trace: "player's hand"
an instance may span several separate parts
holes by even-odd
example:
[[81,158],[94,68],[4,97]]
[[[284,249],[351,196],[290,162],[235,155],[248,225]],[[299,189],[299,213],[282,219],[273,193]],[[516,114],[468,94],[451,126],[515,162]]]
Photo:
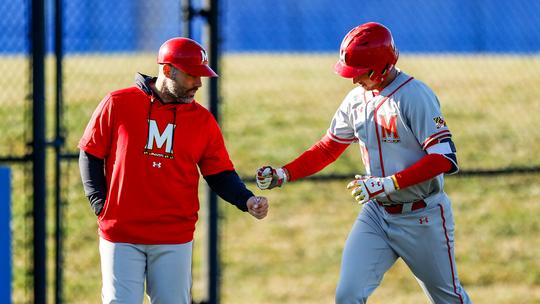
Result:
[[356,175],[354,180],[347,185],[347,189],[352,189],[351,194],[356,201],[360,204],[363,204],[375,198],[390,194],[396,190],[394,183],[391,177],[376,177],[368,176]]
[[252,216],[258,219],[262,219],[267,216],[268,210],[269,204],[268,206],[268,201],[266,197],[253,196],[248,199],[247,203],[248,211]]
[[287,182],[287,174],[283,168],[277,168],[275,169],[270,166],[265,166],[258,169],[256,173],[256,181],[258,188],[262,190],[271,189],[276,187],[280,187]]

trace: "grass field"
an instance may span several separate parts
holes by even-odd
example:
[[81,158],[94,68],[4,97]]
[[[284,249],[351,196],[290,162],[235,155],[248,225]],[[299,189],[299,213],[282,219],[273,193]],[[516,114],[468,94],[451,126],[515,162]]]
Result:
[[[340,264],[340,254],[345,239],[359,209],[351,200],[344,188],[345,182],[316,182],[292,184],[269,195],[273,208],[268,218],[261,224],[226,209],[225,246],[224,303],[332,303]],[[538,237],[540,222],[535,214],[540,211],[538,200],[540,193],[539,178],[535,176],[516,176],[509,178],[451,178],[447,180],[448,193],[452,197],[456,222],[456,250],[458,270],[462,282],[475,303],[540,303],[540,241]],[[370,303],[428,303],[420,288],[401,261],[386,275],[381,286],[370,299]]]
[[[263,193],[271,199],[270,215],[260,223],[226,203],[222,203],[222,303],[332,303],[345,238],[360,208],[353,203],[345,187],[347,180],[326,182],[308,181],[288,184],[285,188]],[[280,56],[243,54],[227,56],[222,63],[222,126],[229,151],[238,171],[244,176],[251,176],[255,168],[264,164],[280,165],[291,160],[323,135],[335,110],[352,85],[348,80],[341,79],[332,73],[333,55],[302,55]],[[540,59],[536,57],[490,56],[401,56],[399,67],[430,85],[438,95],[449,126],[453,132],[462,169],[539,165],[540,137],[536,115],[540,107],[537,97],[540,92]],[[456,225],[456,254],[460,278],[475,303],[540,303],[540,204],[540,175],[510,175],[506,176],[448,178],[446,188],[453,202]],[[97,57],[65,58],[66,150],[73,151],[85,125],[97,103],[108,91],[131,85],[135,70],[155,75],[156,66],[153,56]],[[95,220],[82,193],[76,163],[63,165],[66,240],[64,293],[67,303],[99,303],[100,279]],[[14,303],[28,303],[25,272],[28,266],[28,223],[23,216],[28,213],[29,191],[24,186],[22,169],[15,172],[14,215]],[[372,297],[369,303],[428,303],[418,285],[401,261],[392,268]],[[193,295],[199,300],[204,295],[204,203],[195,246]],[[2,153],[24,151],[24,143],[15,140],[23,133],[9,125],[21,124],[23,111],[12,111],[12,124],[0,124],[3,137]],[[363,171],[356,146],[351,146],[337,162],[322,173],[350,173]],[[17,92],[8,91],[0,97],[1,106],[24,107],[24,85],[17,85]],[[0,69],[8,68],[18,77],[25,77],[22,72],[14,68],[17,58],[6,62],[0,61]],[[51,204],[49,228],[53,232]],[[201,92],[197,98],[205,101],[205,93]]]

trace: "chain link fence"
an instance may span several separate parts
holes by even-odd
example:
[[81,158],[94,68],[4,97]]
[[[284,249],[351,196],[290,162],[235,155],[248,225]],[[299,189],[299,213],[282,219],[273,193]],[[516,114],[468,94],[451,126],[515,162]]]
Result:
[[[540,20],[531,17],[540,13],[540,3],[532,1],[427,1],[302,1],[222,0],[221,6],[220,38],[222,53],[220,63],[222,127],[231,157],[242,177],[250,177],[258,166],[265,164],[279,165],[291,160],[323,136],[337,106],[352,87],[352,83],[335,75],[332,70],[342,37],[354,26],[369,21],[378,21],[390,27],[400,52],[398,67],[430,85],[438,96],[455,141],[462,170],[471,173],[539,168],[540,133],[536,129],[540,76]],[[91,114],[101,99],[110,91],[131,86],[136,72],[155,75],[157,71],[155,56],[159,45],[168,38],[181,34],[182,2],[177,0],[134,1],[72,0],[63,2],[63,89],[62,132],[65,138],[63,153],[77,154],[76,145]],[[29,152],[31,85],[28,32],[30,16],[28,1],[17,0],[0,3],[0,23],[5,30],[0,34],[0,69],[3,73],[0,101],[0,157],[6,162],[25,157]],[[83,195],[76,161],[66,161],[61,165],[64,244],[64,298],[67,303],[95,303],[99,301],[100,279],[95,220]],[[13,291],[15,303],[29,303],[31,266],[31,195],[27,162],[14,163],[13,229],[14,269]],[[320,174],[335,176],[348,176],[363,170],[357,148],[351,146],[340,159]],[[52,54],[51,13],[48,17],[47,97],[49,138],[53,138],[54,84],[54,59]],[[235,261],[231,254],[233,237],[225,245],[225,269]],[[194,297],[204,293],[200,281],[201,271],[195,270]],[[204,104],[206,97],[202,91],[197,98]],[[196,267],[201,267],[203,257],[194,261]],[[52,13],[52,1],[47,1],[48,12]],[[200,37],[200,21],[195,29]]]
[[[223,89],[223,104],[229,120],[224,122],[225,130],[231,140],[243,138],[230,147],[241,157],[236,157],[252,169],[262,159],[273,163],[288,161],[323,135],[335,110],[352,86],[349,80],[341,79],[333,73],[332,66],[337,60],[341,39],[354,26],[370,21],[380,22],[388,26],[393,33],[400,55],[397,66],[431,86],[440,99],[443,112],[454,136],[462,171],[486,171],[526,167],[538,169],[540,163],[536,157],[540,133],[534,128],[536,117],[524,112],[535,113],[540,106],[537,100],[540,62],[540,33],[529,13],[540,11],[540,3],[524,1],[448,1],[434,3],[430,1],[341,1],[335,5],[328,1],[297,1],[293,3],[278,1],[272,5],[272,14],[264,1],[226,1],[223,17],[224,64]],[[355,150],[353,156],[347,155],[326,172],[347,173],[362,170]],[[263,134],[266,142],[281,142],[281,146],[270,149],[257,143],[261,140],[260,131],[274,124],[277,130]],[[241,117],[257,117],[250,122],[249,132],[236,127],[234,121]],[[249,156],[240,154],[246,147],[251,147]]]
[[[540,32],[533,16],[540,11],[540,4],[526,1],[274,1],[225,1],[222,23],[224,53],[222,59],[222,125],[232,158],[243,176],[252,177],[255,169],[262,165],[280,166],[292,160],[324,135],[338,106],[353,86],[350,80],[341,78],[332,71],[338,57],[341,40],[351,28],[369,21],[380,22],[389,27],[400,51],[399,68],[430,86],[438,96],[457,149],[461,172],[457,176],[488,175],[486,180],[447,178],[448,190],[455,206],[457,222],[457,254],[460,274],[467,289],[474,293],[477,302],[504,304],[503,295],[482,294],[481,289],[495,290],[500,282],[530,291],[525,296],[508,289],[508,301],[519,303],[538,303],[538,281],[524,278],[537,272],[517,269],[539,269],[536,262],[524,267],[521,262],[529,259],[506,251],[506,244],[528,244],[538,232],[539,222],[524,211],[518,222],[531,225],[519,228],[517,235],[507,236],[493,231],[504,230],[507,223],[493,220],[508,215],[512,207],[505,207],[506,195],[528,204],[538,200],[538,190],[530,186],[520,191],[514,186],[523,183],[493,173],[539,172],[540,164],[538,157],[540,134],[536,128],[540,74]],[[270,198],[271,208],[268,222],[254,224],[223,208],[226,215],[221,227],[224,235],[224,303],[332,303],[338,276],[342,248],[357,211],[345,189],[346,181],[364,170],[357,145],[351,145],[338,160],[313,177],[309,183],[292,183],[279,190],[258,192]],[[373,299],[373,303],[421,303],[426,301],[405,265],[397,263]],[[479,226],[489,232],[476,236],[469,228]],[[245,285],[242,290],[237,290],[238,281]],[[498,180],[507,180],[495,187]],[[479,251],[492,252],[479,255]]]
[[[135,72],[139,72],[149,75],[157,75],[156,52],[162,42],[181,33],[181,19],[182,13],[180,1],[163,0],[157,1],[66,1],[64,17],[65,56],[63,66],[64,104],[63,123],[65,135],[65,152],[78,153],[77,144],[90,117],[100,100],[109,92],[134,85]],[[63,218],[64,234],[64,268],[63,295],[66,303],[98,303],[100,299],[101,281],[96,218],[91,211],[82,191],[77,162],[70,162],[63,165],[63,201],[65,213]]]
[[29,153],[31,142],[31,97],[30,93],[31,83],[30,57],[28,43],[19,38],[27,35],[29,28],[29,8],[27,4],[21,1],[5,1],[0,4],[0,25],[3,29],[3,34],[0,35],[0,70],[4,76],[0,80],[1,91],[0,96],[0,159],[11,162],[13,192],[12,197],[13,204],[11,208],[13,222],[11,223],[13,264],[12,286],[14,299],[29,299],[32,290],[28,287],[32,285],[31,269],[32,261],[32,216],[31,166],[26,160]]

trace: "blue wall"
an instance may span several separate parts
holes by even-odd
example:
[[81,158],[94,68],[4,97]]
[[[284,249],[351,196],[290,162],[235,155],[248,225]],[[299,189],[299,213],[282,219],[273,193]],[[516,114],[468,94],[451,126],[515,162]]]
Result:
[[[336,51],[343,36],[354,26],[370,21],[381,22],[390,28],[401,51],[412,52],[539,52],[540,45],[540,1],[518,0],[372,0],[342,0],[338,1],[316,0],[274,1],[258,0],[228,0],[229,8],[224,11],[225,28],[224,33],[225,51],[266,51],[270,50],[291,51]],[[273,12],[269,10],[268,3],[273,3]]]
[[[402,52],[501,52],[520,53],[539,52],[540,45],[540,1],[527,0],[291,0],[221,0],[222,26],[220,31],[225,52],[266,51],[304,52],[335,51],[345,33],[354,26],[369,21],[377,21],[386,25],[392,30],[397,44]],[[181,34],[181,0],[64,0],[65,49],[67,53],[92,52],[127,52],[145,50],[155,50],[164,40]],[[4,29],[0,33],[0,53],[28,53],[29,45],[27,38],[30,0],[12,0],[0,5],[0,23]],[[49,13],[47,26],[49,34],[48,49],[52,50],[52,0],[46,0],[46,6]]]
[[0,167],[0,303],[11,303],[11,285],[12,269],[11,260],[12,262],[11,253],[11,177],[10,168]]
[[[181,0],[64,0],[63,15],[64,47],[65,53],[110,52],[129,52],[145,50],[155,51],[160,44],[167,39],[181,34]],[[3,28],[0,32],[0,54],[14,54],[29,53],[30,49],[29,32],[30,7],[31,1],[25,0],[8,0],[0,2],[0,24]],[[53,50],[54,32],[53,24],[54,20],[53,0],[45,0],[46,18],[47,48],[49,52]]]

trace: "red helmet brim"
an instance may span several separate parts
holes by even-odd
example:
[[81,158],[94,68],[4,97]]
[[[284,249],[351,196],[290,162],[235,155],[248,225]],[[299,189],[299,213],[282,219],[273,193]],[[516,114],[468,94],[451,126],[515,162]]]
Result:
[[368,72],[370,68],[357,68],[349,66],[348,66],[343,62],[340,59],[334,66],[334,71],[341,76],[345,78],[353,78],[359,76]]
[[193,76],[206,77],[218,77],[218,74],[213,71],[209,66],[204,64],[198,65],[182,65],[174,62],[173,66],[174,66],[178,69],[188,74]]

